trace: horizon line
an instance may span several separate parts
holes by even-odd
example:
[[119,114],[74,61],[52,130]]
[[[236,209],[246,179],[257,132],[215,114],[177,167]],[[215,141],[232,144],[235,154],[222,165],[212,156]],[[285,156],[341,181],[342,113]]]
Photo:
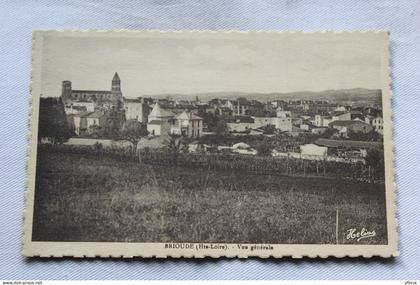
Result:
[[[194,93],[180,93],[176,92],[172,93],[168,92],[164,93],[146,94],[141,95],[137,96],[122,96],[128,98],[143,98],[157,96],[194,96],[214,94],[214,95],[221,94],[225,94],[232,93],[233,96],[236,93],[242,93],[245,95],[250,95],[254,94],[263,95],[276,95],[274,94],[282,95],[286,95],[296,93],[319,93],[335,91],[345,91],[361,89],[368,91],[382,91],[382,88],[373,88],[357,87],[352,88],[334,89],[325,89],[317,91],[307,90],[291,91],[287,92],[273,91],[269,92],[247,91],[208,91],[210,92],[202,91]],[[96,90],[92,89],[88,90],[80,89],[74,89],[74,91],[90,91],[107,92],[111,90]],[[46,98],[50,97],[52,98],[57,97],[61,97],[61,94],[57,96],[42,96],[41,92],[40,97]],[[124,94],[124,91],[121,92]]]

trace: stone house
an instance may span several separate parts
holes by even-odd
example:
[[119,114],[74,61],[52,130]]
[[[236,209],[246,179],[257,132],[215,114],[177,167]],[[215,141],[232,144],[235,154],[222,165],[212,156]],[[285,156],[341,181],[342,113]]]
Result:
[[368,133],[373,130],[372,126],[364,122],[357,120],[336,120],[338,121],[330,122],[329,126],[338,130],[340,136],[344,137],[348,137],[348,132],[352,131],[356,133],[362,132],[360,133]]
[[375,131],[381,134],[383,134],[384,128],[383,130],[384,122],[384,121],[382,117],[377,117],[372,120],[372,124],[373,126]]
[[149,111],[149,106],[143,102],[143,100],[139,98],[135,99],[132,99],[124,98],[124,107],[126,120],[136,120],[142,123],[146,123],[148,119]]

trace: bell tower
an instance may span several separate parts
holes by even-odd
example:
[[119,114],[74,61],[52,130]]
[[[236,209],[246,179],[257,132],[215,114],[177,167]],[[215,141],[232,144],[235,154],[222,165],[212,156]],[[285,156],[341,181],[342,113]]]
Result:
[[71,99],[72,92],[72,88],[71,81],[63,81],[62,84],[62,99],[65,103],[71,100],[72,98]]
[[114,75],[113,79],[112,80],[112,87],[111,89],[112,93],[121,93],[121,81],[117,72]]
[[122,97],[121,86],[121,81],[117,72],[116,72],[112,80],[111,95],[112,93],[112,100],[115,105],[118,109],[121,108],[123,99]]

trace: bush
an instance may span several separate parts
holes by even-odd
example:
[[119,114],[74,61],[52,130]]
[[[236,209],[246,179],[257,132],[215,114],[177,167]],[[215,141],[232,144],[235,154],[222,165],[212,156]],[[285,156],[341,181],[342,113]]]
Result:
[[258,153],[258,155],[263,156],[267,156],[271,155],[272,150],[271,146],[268,142],[264,141],[259,144],[258,144],[256,149]]

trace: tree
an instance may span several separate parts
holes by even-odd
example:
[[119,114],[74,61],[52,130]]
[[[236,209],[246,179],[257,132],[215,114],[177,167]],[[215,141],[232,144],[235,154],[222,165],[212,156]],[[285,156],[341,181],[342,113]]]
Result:
[[125,122],[124,123],[120,131],[120,139],[128,141],[131,142],[133,155],[136,155],[137,151],[137,148],[139,143],[142,138],[147,136],[148,134],[146,124],[141,123],[136,120],[129,120]]
[[350,130],[348,132],[348,138],[352,140],[367,141],[380,141],[384,138],[380,134],[373,130],[369,132],[366,133],[362,132],[357,132]]
[[173,163],[176,164],[178,157],[180,153],[188,153],[189,151],[188,141],[186,137],[180,135],[174,134],[169,134],[169,138],[167,141],[167,149],[169,152],[172,158]]
[[265,141],[263,141],[257,145],[256,148],[258,155],[263,156],[267,156],[271,155],[272,149],[272,148],[269,142]]
[[203,118],[203,124],[207,125],[208,129],[208,130],[213,131],[215,128],[219,120],[219,116],[216,115],[210,112],[206,112],[206,110],[204,109],[200,109],[199,112],[199,116]]
[[333,136],[338,132],[338,130],[333,128],[327,128],[324,132],[320,134],[321,139],[322,138],[326,138],[329,139]]
[[118,139],[119,133],[120,130],[124,122],[125,117],[123,111],[113,107],[112,109],[108,111],[106,119],[105,130],[104,129],[105,136],[106,136],[113,139]]
[[367,165],[372,168],[373,171],[372,171],[374,175],[378,176],[382,176],[384,172],[384,154],[383,150],[373,149],[369,149],[365,158],[366,164]]
[[93,146],[94,149],[97,154],[100,154],[103,150],[103,144],[98,142],[96,142]]
[[41,98],[40,101],[39,124],[38,133],[38,139],[46,138],[53,144],[60,144],[66,141],[70,138],[73,133],[64,110],[64,106],[61,98]]
[[365,160],[366,160],[366,164],[369,165],[374,168],[381,168],[384,164],[384,156],[383,151],[382,151],[375,149],[369,149],[367,152]]
[[214,129],[214,131],[216,134],[216,135],[220,136],[224,135],[228,132],[228,128],[227,123],[223,120],[219,120],[216,125]]
[[103,131],[102,127],[101,127],[97,125],[91,125],[89,128],[88,133],[91,137],[96,138],[98,138],[102,136],[103,135]]

